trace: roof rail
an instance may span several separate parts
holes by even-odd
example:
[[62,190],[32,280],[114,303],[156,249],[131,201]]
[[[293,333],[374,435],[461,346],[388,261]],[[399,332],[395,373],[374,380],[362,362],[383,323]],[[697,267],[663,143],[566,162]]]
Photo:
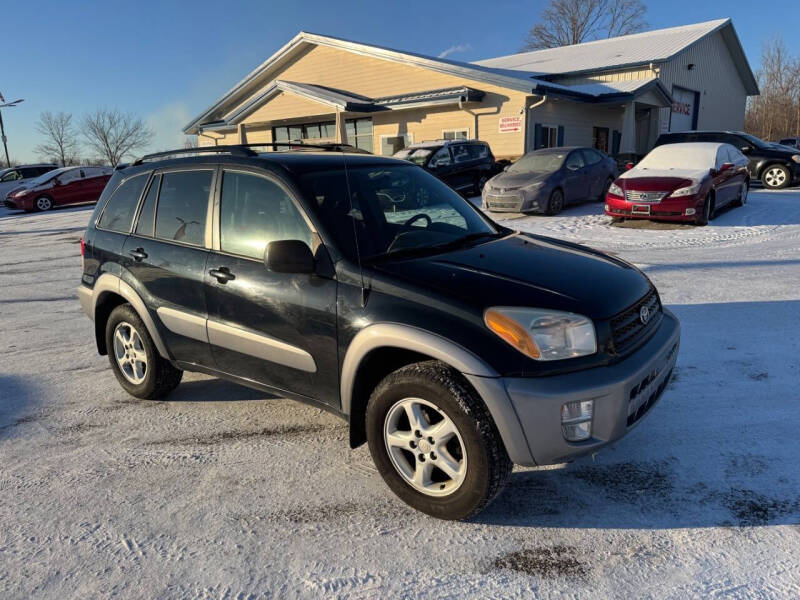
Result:
[[275,149],[283,146],[289,150],[296,149],[316,149],[326,151],[342,152],[355,147],[349,144],[336,142],[313,144],[297,141],[291,142],[268,142],[199,147],[178,149],[147,154],[135,160],[130,166],[141,165],[144,161],[154,160],[176,155],[206,153],[228,153],[234,155],[254,157],[259,154],[250,148],[265,147],[271,147]]

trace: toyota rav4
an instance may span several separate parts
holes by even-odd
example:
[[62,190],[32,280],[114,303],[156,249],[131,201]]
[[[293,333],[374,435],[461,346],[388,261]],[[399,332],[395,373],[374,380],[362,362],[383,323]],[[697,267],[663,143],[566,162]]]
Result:
[[515,465],[542,465],[565,462],[621,438],[649,412],[667,386],[679,348],[679,324],[646,276],[629,263],[583,246],[500,227],[425,169],[398,159],[295,147],[290,152],[260,152],[243,145],[149,155],[114,173],[94,211],[82,242],[83,271],[78,293],[83,309],[93,320],[98,353],[107,354],[115,376],[128,394],[145,399],[163,398],[178,385],[185,370],[202,372],[325,408],[348,421],[351,448],[367,443],[375,464],[388,486],[409,505],[436,517],[461,520],[477,513],[499,493]]

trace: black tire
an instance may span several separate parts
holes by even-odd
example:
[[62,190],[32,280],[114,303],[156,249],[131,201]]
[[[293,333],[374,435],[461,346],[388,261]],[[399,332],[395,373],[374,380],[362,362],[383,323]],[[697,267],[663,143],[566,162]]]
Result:
[[791,181],[791,174],[789,170],[786,166],[778,164],[772,164],[765,167],[761,174],[761,179],[762,183],[766,189],[781,189],[790,185]]
[[712,217],[712,200],[710,192],[704,200],[703,205],[702,212],[696,216],[695,224],[699,226],[706,226]]
[[749,181],[745,181],[740,189],[737,199],[733,203],[733,207],[741,207],[745,205],[747,200],[747,195],[749,191]]
[[53,206],[53,201],[49,196],[43,195],[35,199],[34,203],[34,207],[36,211],[42,212],[51,210]]
[[[168,361],[161,357],[144,323],[130,304],[122,304],[114,309],[110,315],[106,324],[105,337],[109,360],[113,371],[121,386],[131,395],[138,398],[151,400],[160,399],[166,396],[177,387],[181,380],[183,371],[176,368]],[[130,381],[123,372],[117,360],[114,343],[114,337],[117,326],[126,323],[134,328],[140,339],[147,361],[143,381],[137,384]]]
[[[366,427],[369,448],[375,464],[384,480],[396,495],[413,508],[440,519],[457,520],[469,518],[484,509],[500,492],[510,476],[513,465],[507,454],[499,433],[485,405],[457,371],[440,361],[429,361],[406,366],[390,374],[381,381],[372,393],[367,406]],[[447,495],[431,496],[413,487],[400,473],[390,458],[384,435],[384,427],[390,412],[397,403],[408,399],[419,399],[434,403],[439,412],[454,423],[462,441],[466,466],[461,485]],[[417,450],[409,451],[412,455],[422,448],[421,443]]]
[[604,184],[603,188],[602,188],[600,196],[595,200],[598,202],[605,201],[606,196],[609,188],[614,181],[613,177],[608,177]]
[[550,216],[556,215],[561,212],[564,206],[564,196],[562,190],[556,188],[551,194],[549,199],[545,213]]

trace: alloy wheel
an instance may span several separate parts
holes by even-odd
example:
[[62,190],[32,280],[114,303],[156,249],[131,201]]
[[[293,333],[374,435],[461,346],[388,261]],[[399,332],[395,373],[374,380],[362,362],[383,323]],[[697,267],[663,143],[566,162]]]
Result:
[[764,175],[764,182],[767,186],[772,188],[779,187],[785,183],[786,179],[786,174],[784,170],[777,167],[769,168]]
[[52,206],[52,201],[48,198],[44,196],[37,198],[36,203],[37,208],[41,211],[45,211],[49,210]]
[[404,398],[393,405],[387,413],[384,423],[384,436],[385,446],[391,463],[404,480],[416,490],[430,496],[446,496],[456,491],[463,484],[467,471],[467,459],[464,443],[456,425],[441,409],[432,403],[419,398]]
[[147,357],[141,337],[134,327],[123,320],[116,326],[113,336],[114,355],[122,375],[130,382],[139,386],[144,380],[147,373]]

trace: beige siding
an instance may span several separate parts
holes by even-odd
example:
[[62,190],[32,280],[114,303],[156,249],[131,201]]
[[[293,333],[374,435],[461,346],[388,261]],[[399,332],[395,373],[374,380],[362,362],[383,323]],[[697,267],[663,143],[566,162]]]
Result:
[[238,131],[232,131],[230,132],[224,132],[220,133],[214,132],[208,132],[207,135],[211,137],[206,137],[206,135],[198,135],[198,146],[203,147],[217,145],[235,144],[239,143]]
[[[698,120],[697,129],[743,129],[745,106],[747,94],[726,44],[718,32],[703,39],[668,62],[662,65],[660,77],[670,92],[675,85],[700,92]],[[670,109],[662,109],[662,129],[668,122]],[[691,71],[686,68],[689,63],[696,65]]]
[[530,110],[528,129],[529,148],[533,149],[534,128],[536,124],[564,127],[564,146],[592,146],[593,127],[607,127],[609,131],[609,153],[611,149],[613,130],[621,131],[623,110],[620,106],[607,107],[552,99],[548,99],[544,104]]
[[656,76],[655,72],[648,68],[637,68],[635,69],[627,69],[589,74],[584,74],[553,78],[553,81],[560,84],[569,86],[600,82],[608,82],[634,80],[651,78]]
[[[325,86],[369,97],[378,97],[460,86],[471,86],[487,93],[483,100],[460,109],[455,105],[448,107],[386,111],[372,114],[374,126],[373,152],[380,153],[380,136],[411,133],[415,142],[441,138],[443,129],[469,127],[471,136],[487,141],[496,157],[518,157],[524,152],[524,131],[517,133],[499,133],[499,121],[501,117],[524,116],[527,94],[425,69],[420,67],[383,60],[325,46],[314,46],[276,75],[275,79]],[[307,119],[314,115],[333,119],[334,110],[327,106],[289,93],[281,93],[244,120],[245,125],[257,123],[265,125],[288,119]],[[271,80],[262,90],[272,85]]]

